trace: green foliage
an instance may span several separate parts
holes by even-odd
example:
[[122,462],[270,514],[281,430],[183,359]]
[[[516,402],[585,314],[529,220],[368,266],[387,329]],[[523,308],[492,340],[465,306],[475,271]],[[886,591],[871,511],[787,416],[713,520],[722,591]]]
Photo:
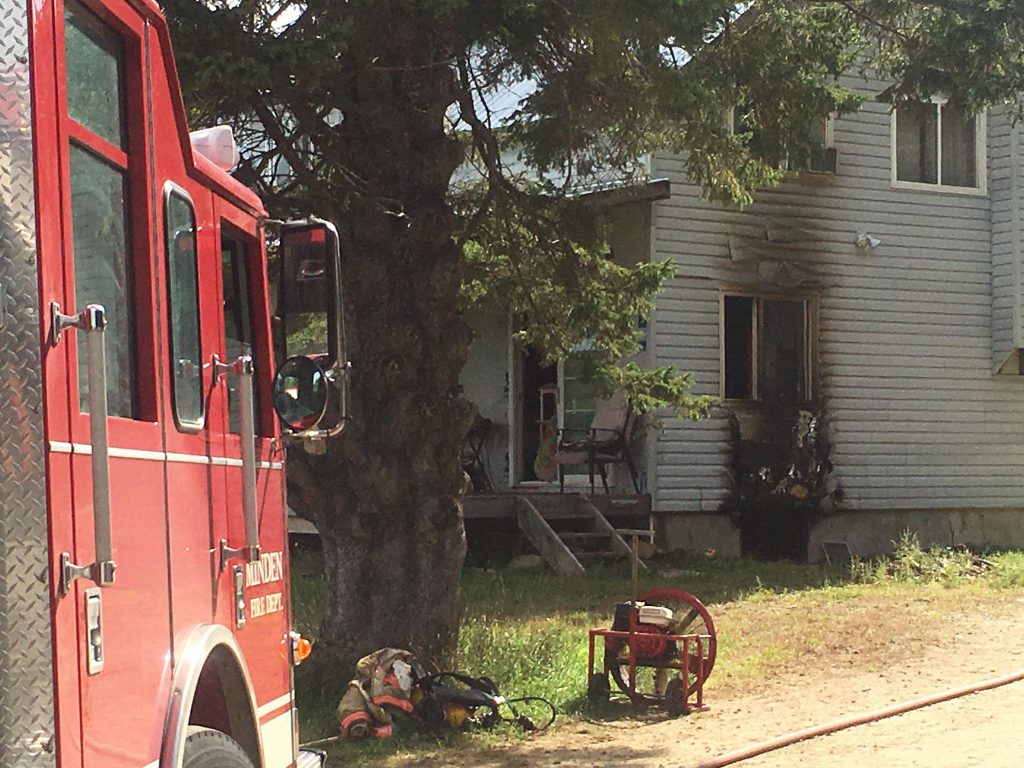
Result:
[[[675,266],[670,262],[622,264],[616,261],[605,240],[607,224],[599,209],[580,200],[560,200],[535,189],[531,192],[497,193],[491,203],[494,214],[475,224],[463,246],[466,261],[462,299],[465,307],[500,303],[521,323],[516,335],[517,341],[543,351],[550,362],[565,358],[584,345],[586,349],[584,375],[597,380],[606,394],[618,388],[625,392],[640,413],[668,405],[679,415],[695,418],[705,414],[712,400],[691,395],[689,377],[670,367],[647,370],[627,360],[641,349],[639,321],[648,317],[653,308],[653,297],[664,281],[675,275]],[[455,196],[456,210],[475,211],[485,190],[478,185],[459,188]]]
[[[751,202],[755,189],[778,181],[782,160],[809,154],[809,121],[854,110],[858,101],[840,76],[858,67],[894,80],[882,97],[896,103],[923,99],[938,90],[973,110],[995,102],[1014,102],[1020,114],[1024,89],[1024,0],[760,0],[749,5],[717,0],[164,0],[190,116],[200,124],[231,122],[246,151],[236,177],[259,191],[273,216],[316,213],[341,223],[343,249],[349,297],[381,297],[377,308],[347,318],[350,344],[371,346],[381,330],[426,327],[429,319],[454,319],[452,278],[464,276],[463,304],[499,301],[521,322],[518,337],[555,358],[585,345],[594,377],[628,391],[642,411],[668,404],[684,415],[701,415],[709,402],[690,396],[687,377],[669,368],[645,372],[627,360],[637,349],[637,324],[674,268],[668,263],[625,265],[611,257],[597,210],[587,206],[585,192],[641,182],[644,155],[664,151],[679,153],[689,175],[714,199],[737,207]],[[408,454],[392,450],[381,458],[381,472],[354,474],[332,491],[339,509],[378,492],[385,479],[407,471]],[[458,386],[455,363],[440,368],[426,393],[434,402],[415,416],[437,435],[450,430],[450,394]],[[464,360],[467,333],[453,321],[449,332],[433,335],[431,355],[448,362]],[[360,371],[367,381],[387,382],[398,358],[364,348]],[[352,457],[374,447],[358,429],[348,429],[336,440]],[[477,169],[479,183],[445,194],[464,160]],[[353,412],[380,413],[365,390],[353,390]],[[513,89],[520,93],[510,114],[496,116],[491,107]],[[729,132],[725,115],[742,106],[743,130]],[[422,275],[423,294],[410,301],[408,274]],[[452,454],[450,475],[437,488],[455,488],[460,475]],[[447,242],[457,238],[464,257],[456,264]],[[430,643],[449,626],[423,629]],[[412,503],[409,515],[437,506]],[[410,570],[409,594],[420,588]],[[530,184],[514,168],[529,167]],[[484,637],[474,624],[468,637]],[[443,535],[460,536],[457,525]]]
[[894,549],[891,557],[875,561],[854,561],[851,572],[856,580],[867,583],[899,582],[920,584],[937,583],[949,586],[955,586],[978,577],[989,567],[986,561],[980,561],[968,548],[934,547],[923,548],[916,533],[906,530],[901,533],[899,540],[893,543]]
[[986,580],[994,587],[1006,589],[1018,589],[1024,586],[1024,552],[1015,551],[990,554],[987,559],[995,565],[990,576]]
[[289,355],[313,355],[322,354],[327,351],[327,344],[328,330],[326,313],[293,314],[289,318],[289,329],[287,341],[287,347]]
[[[577,201],[582,190],[638,180],[638,160],[648,152],[680,152],[688,172],[716,201],[745,206],[756,188],[778,182],[784,161],[810,154],[810,120],[857,109],[859,101],[839,77],[858,68],[891,78],[895,85],[880,97],[896,102],[926,98],[938,90],[971,109],[1019,98],[1024,89],[1024,0],[972,2],[763,0],[746,6],[726,0],[422,0],[394,3],[317,0],[167,0],[179,66],[193,116],[201,122],[232,121],[248,149],[239,177],[258,187],[276,214],[313,210],[342,216],[350,196],[381,196],[380,209],[403,215],[383,190],[368,189],[349,171],[349,159],[363,148],[344,145],[337,128],[360,99],[360,79],[368,72],[403,71],[390,40],[398,30],[432,30],[437,85],[431,106],[469,150],[469,161],[479,169],[479,183],[459,188],[452,200],[465,259],[464,304],[501,300],[522,323],[518,337],[556,359],[584,342],[596,351],[595,367],[605,385],[627,388],[644,410],[667,404],[683,414],[699,415],[708,404],[689,396],[687,379],[671,369],[646,372],[618,365],[637,350],[637,319],[650,313],[652,297],[674,271],[668,262],[625,266],[609,258],[596,211]],[[521,95],[500,119],[490,112],[495,100],[507,100],[510,88]],[[742,105],[742,129],[729,132],[725,114]],[[410,83],[410,98],[423,99],[422,87]],[[512,167],[530,167],[530,183]]]

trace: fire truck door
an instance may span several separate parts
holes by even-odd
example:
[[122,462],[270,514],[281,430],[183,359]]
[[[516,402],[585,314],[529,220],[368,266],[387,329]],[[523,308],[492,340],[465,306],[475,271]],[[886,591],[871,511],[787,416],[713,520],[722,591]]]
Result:
[[[61,744],[61,766],[80,763],[87,768],[137,768],[152,763],[159,751],[152,738],[161,732],[168,693],[170,629],[168,583],[166,451],[161,420],[160,380],[167,358],[157,341],[159,294],[163,284],[156,269],[150,226],[154,214],[146,146],[148,116],[144,77],[146,24],[130,4],[116,0],[63,0],[54,21],[55,148],[57,170],[54,190],[61,212],[63,286],[54,294],[62,312],[72,317],[89,305],[103,307],[53,341],[47,363],[64,368],[67,429],[51,429],[52,450],[70,454],[70,509],[52,509],[54,517],[71,516],[74,544],[60,554],[58,613],[72,603],[77,627],[76,648],[58,648],[59,657],[77,656],[77,681],[58,680],[58,721],[73,717],[80,725]],[[105,395],[107,419],[95,418],[99,395]]]
[[[245,355],[253,359],[253,386],[256,466],[255,509],[261,562],[246,565],[240,558],[233,561],[223,577],[230,578],[235,567],[243,568],[244,621],[235,623],[238,639],[254,680],[259,706],[278,701],[278,707],[259,712],[268,765],[277,764],[276,751],[291,748],[289,707],[280,703],[290,689],[290,669],[280,653],[280,642],[288,630],[285,514],[283,502],[283,455],[274,452],[272,415],[269,400],[272,367],[264,260],[254,221],[222,201],[217,201],[221,251],[220,285],[223,309],[223,357],[232,362]],[[211,399],[211,416],[216,402],[220,402],[224,420],[225,484],[225,513],[229,542],[233,548],[246,543],[244,441],[241,382],[234,372],[222,378]],[[289,756],[281,756],[281,764],[289,762]]]

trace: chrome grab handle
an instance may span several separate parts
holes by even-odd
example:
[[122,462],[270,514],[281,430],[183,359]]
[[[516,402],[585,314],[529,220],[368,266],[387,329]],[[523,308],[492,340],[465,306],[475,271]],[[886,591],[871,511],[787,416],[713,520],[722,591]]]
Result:
[[87,370],[91,452],[92,494],[93,505],[95,562],[87,566],[75,565],[67,551],[61,554],[60,592],[67,595],[73,581],[79,578],[89,578],[102,588],[114,584],[116,566],[112,554],[107,387],[107,372],[105,350],[106,311],[102,305],[89,304],[77,315],[63,315],[57,302],[51,302],[51,345],[57,346],[64,330],[76,329],[86,334]]
[[223,363],[215,353],[212,360],[215,376],[232,375],[237,377],[239,382],[240,432],[242,458],[242,503],[245,526],[245,544],[242,548],[230,547],[226,539],[220,541],[221,571],[225,569],[229,560],[234,557],[241,557],[247,562],[254,562],[260,559],[259,526],[257,507],[257,486],[253,375],[254,371],[253,358],[249,355],[240,356],[233,363]]

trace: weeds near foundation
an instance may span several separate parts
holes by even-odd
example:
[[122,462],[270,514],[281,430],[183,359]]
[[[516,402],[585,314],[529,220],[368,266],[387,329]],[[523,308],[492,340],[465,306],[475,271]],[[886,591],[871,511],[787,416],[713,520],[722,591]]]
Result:
[[867,584],[889,582],[920,584],[935,583],[952,587],[973,581],[997,568],[996,562],[977,555],[965,547],[922,547],[916,534],[906,529],[894,545],[894,551],[889,558],[873,561],[854,561],[851,567],[851,573],[854,581]]

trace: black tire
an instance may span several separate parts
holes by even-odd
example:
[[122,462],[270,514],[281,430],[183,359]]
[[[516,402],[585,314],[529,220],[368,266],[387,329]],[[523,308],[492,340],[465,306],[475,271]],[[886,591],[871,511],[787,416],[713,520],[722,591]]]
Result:
[[588,691],[587,689],[588,700],[593,703],[597,703],[608,702],[610,695],[610,686],[607,674],[594,673],[588,681]]
[[223,732],[206,728],[190,727],[183,753],[183,768],[255,768],[251,759],[239,743]]
[[666,684],[664,705],[667,712],[674,717],[689,714],[689,707],[683,696],[682,678],[677,675]]

